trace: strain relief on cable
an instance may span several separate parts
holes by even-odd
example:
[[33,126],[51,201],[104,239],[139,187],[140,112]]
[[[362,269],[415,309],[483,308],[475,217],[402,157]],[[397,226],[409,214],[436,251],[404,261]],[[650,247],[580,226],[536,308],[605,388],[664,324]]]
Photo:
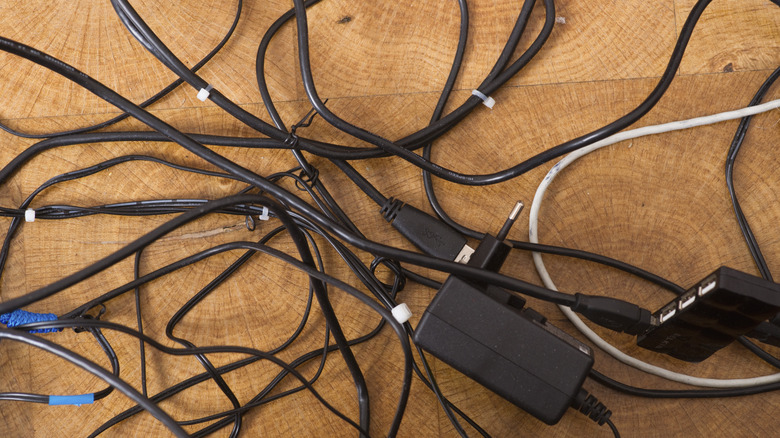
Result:
[[399,210],[403,207],[404,203],[401,201],[393,197],[390,197],[381,208],[380,212],[387,222],[392,222],[396,217]]
[[651,314],[648,310],[628,302],[610,297],[592,296],[576,293],[574,302],[570,307],[572,311],[579,313],[591,321],[599,325],[616,331],[634,335],[643,333],[653,326],[654,322]]
[[436,257],[461,262],[465,262],[472,251],[467,251],[467,241],[465,237],[437,218],[411,205],[394,198],[389,198],[380,209],[382,216],[402,235],[424,253]]
[[572,402],[572,407],[587,416],[593,421],[602,426],[611,416],[612,412],[608,409],[595,397],[590,394],[585,389],[580,389],[579,393]]

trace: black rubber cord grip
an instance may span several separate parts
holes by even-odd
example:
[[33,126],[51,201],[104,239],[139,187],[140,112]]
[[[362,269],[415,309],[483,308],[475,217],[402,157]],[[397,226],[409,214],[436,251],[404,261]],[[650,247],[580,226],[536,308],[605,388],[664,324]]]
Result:
[[465,246],[467,242],[466,238],[440,220],[414,207],[394,198],[389,198],[380,211],[384,218],[405,237],[419,249],[429,255],[449,260],[454,260]]

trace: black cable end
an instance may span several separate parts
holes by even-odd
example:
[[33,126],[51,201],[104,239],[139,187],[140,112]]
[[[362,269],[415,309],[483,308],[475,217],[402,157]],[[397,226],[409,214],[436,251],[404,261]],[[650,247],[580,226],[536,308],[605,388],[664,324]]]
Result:
[[467,244],[467,239],[459,233],[440,220],[412,206],[394,198],[389,198],[379,211],[387,221],[420,250],[429,255],[440,258],[464,263],[468,262],[473,250]]
[[380,212],[384,218],[387,222],[392,223],[396,218],[398,211],[404,206],[403,202],[393,197],[390,197],[381,208]]
[[590,394],[585,389],[581,389],[572,402],[572,407],[587,416],[593,421],[599,424],[600,426],[605,424],[613,413],[603,405],[597,398]]
[[575,303],[570,310],[581,314],[591,321],[599,325],[616,331],[634,335],[642,334],[653,326],[651,313],[647,310],[631,303],[617,299],[608,297],[583,295],[578,293],[575,296]]
[[776,325],[773,318],[773,320],[763,322],[750,332],[745,335],[763,343],[775,346],[780,348],[780,327]]

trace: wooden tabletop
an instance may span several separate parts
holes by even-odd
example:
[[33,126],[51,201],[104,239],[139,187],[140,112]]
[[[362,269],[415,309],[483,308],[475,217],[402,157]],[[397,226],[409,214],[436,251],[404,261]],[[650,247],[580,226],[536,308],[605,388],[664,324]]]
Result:
[[[561,173],[548,192],[541,213],[540,242],[596,252],[633,264],[687,287],[722,265],[758,274],[731,210],[724,174],[725,156],[738,123],[731,122],[619,143],[589,155]],[[659,81],[694,0],[556,1],[556,26],[537,58],[496,93],[493,110],[481,107],[434,144],[433,160],[462,173],[481,174],[504,169],[546,149],[611,122],[637,106]],[[308,9],[314,82],[330,109],[344,119],[392,140],[426,127],[448,73],[457,44],[460,19],[457,1],[358,2],[326,0]],[[695,30],[674,82],[655,108],[635,125],[643,126],[743,108],[780,60],[780,8],[766,0],[716,0],[707,9]],[[177,78],[130,36],[108,1],[5,0],[0,5],[0,35],[32,46],[70,64],[137,103],[146,99]],[[196,345],[240,345],[267,351],[284,342],[298,324],[308,302],[307,276],[281,262],[262,255],[251,261],[183,319],[174,333]],[[0,302],[41,288],[115,251],[173,216],[129,217],[98,215],[83,218],[26,222],[13,241],[0,285]],[[624,436],[774,436],[779,426],[780,393],[713,399],[648,399],[622,395],[588,379],[583,386],[613,411],[613,421]],[[27,133],[49,133],[98,123],[120,113],[115,107],[56,74],[15,56],[0,52],[0,122]],[[150,162],[132,162],[42,191],[31,206],[63,205],[90,206],[133,200],[222,197],[242,189],[241,183],[186,173]],[[780,271],[778,139],[780,111],[755,116],[735,169],[735,188],[771,270]],[[546,425],[437,360],[429,358],[444,395],[494,436],[611,436],[609,431],[570,409],[554,428]],[[255,57],[262,34],[293,2],[246,0],[235,35],[199,75],[244,109],[268,121],[255,78]],[[16,209],[33,190],[54,176],[120,156],[140,153],[204,169],[215,169],[175,144],[154,142],[107,142],[58,148],[39,154],[2,185],[0,205]],[[131,3],[167,46],[190,67],[220,41],[235,17],[237,2],[212,0],[174,2],[137,0]],[[0,432],[15,437],[85,436],[134,403],[116,391],[102,401],[79,407],[0,401]],[[0,346],[0,392],[79,394],[103,389],[104,383],[84,370],[29,346],[3,341]],[[484,187],[466,187],[435,179],[434,185],[444,208],[459,222],[483,232],[497,232],[516,199],[529,203],[551,162],[509,181]],[[471,0],[468,48],[447,110],[459,106],[488,73],[513,27],[522,2]],[[243,436],[354,436],[357,432],[304,391],[251,410],[244,417]],[[164,337],[167,321],[193,295],[240,256],[236,250],[210,258],[145,285],[140,292],[144,332],[170,347],[180,346]],[[670,293],[616,270],[577,260],[546,256],[550,273],[562,291],[615,296],[654,310],[673,297]],[[387,327],[374,339],[353,348],[371,392],[371,436],[385,436],[395,411],[402,382],[402,349]],[[251,233],[240,216],[212,215],[170,233],[143,251],[141,274],[224,242],[257,239],[278,224],[262,223]],[[698,377],[728,378],[766,375],[777,371],[735,344],[696,365],[637,348],[634,337],[593,328],[626,352],[653,364]],[[311,109],[300,78],[295,27],[289,22],[273,40],[265,62],[271,95],[288,127]],[[150,111],[183,132],[250,137],[258,134],[209,102],[200,102],[191,86],[179,87]],[[306,154],[337,201],[370,239],[412,249],[380,216],[377,207],[325,159]],[[353,162],[354,166],[384,193],[430,212],[418,169],[396,157]],[[132,257],[26,310],[61,314],[133,278]],[[407,437],[456,435],[434,395],[416,377],[399,435]],[[214,381],[201,384],[159,404],[178,421],[196,419],[232,408]],[[353,420],[358,416],[355,388],[341,356],[332,352],[314,389]],[[204,370],[195,358],[170,356],[148,348],[146,358],[150,396]],[[290,151],[214,147],[220,153],[265,176],[297,165]],[[329,294],[348,339],[371,331],[378,315],[334,287]],[[279,369],[267,362],[258,362],[224,376],[242,404],[263,390]],[[647,388],[690,388],[633,370],[596,349],[594,368],[624,383]],[[121,377],[140,391],[139,341],[124,334],[105,332],[121,363]],[[277,356],[287,362],[324,344],[324,319],[317,305],[299,339]],[[66,332],[41,335],[109,368],[108,361],[90,334]],[[140,414],[107,431],[107,436],[166,436],[167,430],[148,414]],[[106,303],[104,320],[136,327],[134,297],[129,293]],[[318,119],[298,133],[308,138],[354,146],[363,145]],[[398,297],[412,308],[414,326],[436,291],[410,282]],[[504,268],[505,273],[540,285],[529,254],[515,251]],[[36,141],[0,132],[0,162],[4,165]],[[584,339],[554,306],[531,299],[528,303],[565,331]],[[324,251],[327,272],[358,287],[359,283],[333,251]],[[530,44],[543,25],[544,8],[538,1],[517,54]],[[528,236],[528,216],[525,212],[509,236],[524,241]],[[217,367],[245,357],[236,353],[208,356]],[[149,130],[137,120],[127,120],[108,130]],[[314,359],[298,369],[311,378],[320,362]],[[292,252],[292,243],[283,236],[272,244]],[[442,281],[444,273],[415,269]],[[287,379],[276,392],[296,386]],[[780,97],[776,86],[766,100]],[[230,426],[213,435],[229,436]]]

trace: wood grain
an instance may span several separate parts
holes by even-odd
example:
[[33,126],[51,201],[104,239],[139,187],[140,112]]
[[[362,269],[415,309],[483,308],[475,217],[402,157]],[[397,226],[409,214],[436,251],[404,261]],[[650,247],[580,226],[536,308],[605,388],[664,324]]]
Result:
[[[756,273],[731,211],[723,174],[725,155],[738,122],[727,123],[624,143],[593,153],[562,173],[548,192],[539,233],[543,242],[593,251],[638,265],[686,287],[722,264]],[[480,108],[437,142],[432,155],[438,163],[462,172],[487,173],[506,168],[548,148],[611,122],[639,104],[659,81],[693,0],[560,1],[556,3],[557,26],[535,61],[497,93],[495,109]],[[357,2],[326,0],[308,10],[315,83],[331,109],[342,118],[393,140],[426,126],[448,72],[458,38],[458,2]],[[659,104],[636,125],[648,125],[743,107],[780,59],[780,10],[767,0],[713,1],[694,33],[677,78]],[[81,69],[138,103],[176,79],[123,28],[109,2],[13,0],[0,3],[0,35],[34,46]],[[267,257],[259,255],[182,320],[174,333],[198,345],[233,344],[268,350],[283,342],[296,326],[308,303],[305,275]],[[13,244],[0,284],[0,300],[8,300],[50,283],[122,247],[169,218],[96,217],[25,224]],[[585,386],[609,407],[623,436],[773,436],[780,425],[778,393],[730,399],[692,400],[639,399],[620,394],[588,381]],[[17,57],[0,53],[1,122],[28,132],[44,133],[97,123],[119,113],[115,108],[62,78]],[[127,163],[93,176],[46,189],[32,206],[56,204],[89,205],[140,199],[226,196],[243,188],[233,181],[195,176],[150,163]],[[780,113],[773,111],[755,118],[736,167],[735,182],[744,209],[772,271],[780,270],[780,245],[776,140],[780,131]],[[431,364],[444,394],[494,436],[610,436],[607,429],[570,410],[556,427],[549,427],[433,358]],[[266,28],[293,2],[247,0],[235,36],[200,74],[245,109],[267,120],[257,87],[254,65],[257,46]],[[136,0],[133,5],[176,55],[192,66],[223,37],[234,17],[236,2]],[[192,166],[212,168],[174,144],[150,142],[66,146],[40,154],[3,185],[0,204],[13,208],[48,178],[122,155],[147,154]],[[68,408],[0,401],[0,432],[17,437],[83,437],[133,403],[118,393],[92,405]],[[104,388],[98,379],[41,351],[4,341],[0,344],[0,390],[69,395]],[[517,198],[529,202],[551,162],[509,182],[485,187],[465,187],[434,180],[442,204],[461,224],[494,233]],[[464,101],[489,71],[521,9],[517,1],[477,0],[470,2],[470,40],[450,107]],[[247,413],[243,426],[246,436],[353,436],[354,431],[304,391]],[[219,255],[152,282],[141,289],[145,332],[169,345],[164,329],[172,314],[239,255],[235,252]],[[401,391],[402,353],[395,336],[386,328],[372,342],[354,348],[371,391],[371,436],[386,435]],[[209,216],[177,230],[145,249],[140,271],[146,272],[223,242],[257,239],[273,222],[248,232],[241,217]],[[547,256],[548,267],[561,290],[613,295],[654,309],[669,299],[668,293],[616,271],[580,261]],[[265,63],[269,87],[284,120],[290,125],[311,109],[300,82],[295,28],[288,23],[273,40]],[[181,87],[153,107],[152,113],[185,132],[248,136],[255,133],[208,102],[199,102],[192,87]],[[688,364],[637,348],[632,337],[595,329],[633,356],[674,370],[709,377],[746,377],[771,373],[772,368],[732,345],[701,364]],[[311,157],[323,180],[357,225],[373,240],[411,249],[377,214],[377,208],[325,159]],[[352,163],[383,192],[428,209],[418,170],[402,160],[385,158]],[[61,313],[132,279],[132,260],[127,260],[27,310]],[[399,436],[456,436],[433,395],[416,379]],[[160,404],[177,420],[193,419],[232,408],[227,398],[209,381]],[[324,398],[351,418],[358,416],[354,389],[343,361],[333,352],[315,386]],[[203,371],[196,359],[171,357],[147,348],[149,393],[153,394]],[[377,316],[335,288],[330,295],[348,338],[365,334],[379,322]],[[240,401],[245,404],[275,376],[279,369],[261,361],[224,376]],[[264,175],[296,166],[286,151],[216,148],[220,152]],[[681,387],[624,366],[596,350],[596,368],[625,383],[650,388]],[[324,321],[316,306],[299,339],[278,356],[287,361],[324,344]],[[108,333],[122,364],[121,377],[140,389],[138,342],[123,335]],[[109,429],[107,436],[166,436],[164,427],[144,413]],[[66,332],[45,336],[105,366],[109,365],[89,335]],[[134,298],[127,294],[108,303],[104,319],[135,327]],[[318,118],[300,132],[308,137],[350,145],[361,145]],[[399,297],[412,308],[414,325],[436,292],[411,283]],[[539,284],[529,254],[512,254],[504,272]],[[0,165],[36,142],[0,132]],[[530,299],[530,303],[567,332],[580,336],[553,306]],[[323,254],[330,274],[359,286],[334,252]],[[541,27],[545,10],[538,3],[519,48],[527,47]],[[512,238],[524,239],[529,229],[524,215],[512,231]],[[215,365],[227,364],[242,355],[210,355]],[[145,129],[138,121],[127,120],[111,130]],[[309,378],[319,366],[316,359],[299,368]],[[282,236],[272,246],[292,251],[292,243]],[[286,379],[276,393],[296,385]],[[228,427],[213,436],[229,436]]]

